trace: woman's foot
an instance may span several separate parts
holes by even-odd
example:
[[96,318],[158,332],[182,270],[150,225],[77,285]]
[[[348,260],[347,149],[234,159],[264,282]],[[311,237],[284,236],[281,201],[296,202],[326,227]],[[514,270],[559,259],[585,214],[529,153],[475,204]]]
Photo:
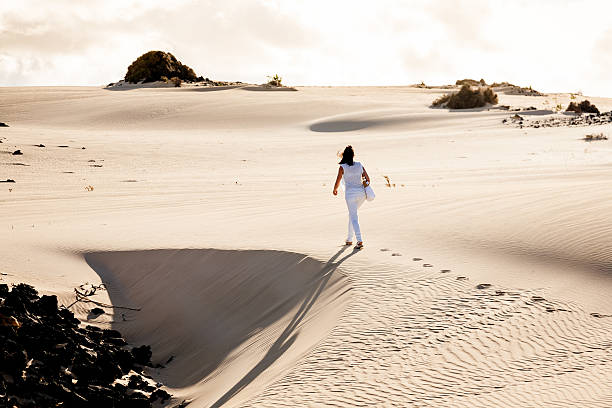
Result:
[[352,245],[352,241],[347,241],[346,240],[345,245],[348,246]]
[[361,241],[357,242],[357,243],[355,247],[357,249],[362,249],[363,247],[363,243],[364,242]]

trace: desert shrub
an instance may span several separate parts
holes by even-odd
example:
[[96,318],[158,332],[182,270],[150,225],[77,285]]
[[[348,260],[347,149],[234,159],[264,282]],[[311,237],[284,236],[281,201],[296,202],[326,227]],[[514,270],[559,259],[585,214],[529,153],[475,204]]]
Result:
[[590,141],[607,140],[608,140],[608,137],[602,133],[596,133],[592,134],[587,134],[584,138],[583,140],[590,142]]
[[571,111],[575,112],[579,114],[584,113],[592,113],[599,114],[600,112],[598,108],[587,100],[584,100],[578,104],[574,102],[570,102],[570,103],[567,108],[566,111]]
[[441,96],[432,102],[432,106],[439,107],[437,106],[442,106],[447,103],[450,98],[451,94],[446,94]]
[[506,81],[504,81],[499,83],[497,82],[492,83],[490,86],[494,88],[495,87],[513,87],[517,86]]
[[166,76],[162,76],[161,75],[160,80],[166,83],[170,82],[169,81],[169,80]]
[[180,78],[176,77],[172,77],[170,80],[175,86],[176,87],[180,87],[182,83],[182,80]]
[[[455,85],[460,86],[466,85],[473,86],[480,86],[481,84],[481,82],[471,79],[464,79],[460,80],[457,80]],[[485,80],[480,80],[483,81]]]
[[269,75],[268,78],[270,78],[267,84],[273,86],[278,86],[278,87],[282,86],[282,78],[277,74],[275,74],[275,75],[271,77]]
[[150,82],[162,80],[162,77],[171,78],[176,77],[184,81],[195,81],[197,77],[194,71],[189,67],[183,64],[179,61],[170,53],[159,51],[149,51],[136,59],[129,67],[125,76],[125,81],[134,83],[143,82]]
[[472,89],[472,87],[468,85],[463,85],[459,91],[457,92],[445,95],[435,100],[432,104],[434,106],[445,106],[452,109],[464,109],[480,107],[484,106],[488,103],[493,104],[497,104],[498,100],[497,96],[490,87],[484,88]]
[[479,90],[479,92],[482,92],[485,100],[485,103],[496,104],[498,103],[498,98],[497,96],[490,87],[486,87],[488,88],[484,88],[484,90]]

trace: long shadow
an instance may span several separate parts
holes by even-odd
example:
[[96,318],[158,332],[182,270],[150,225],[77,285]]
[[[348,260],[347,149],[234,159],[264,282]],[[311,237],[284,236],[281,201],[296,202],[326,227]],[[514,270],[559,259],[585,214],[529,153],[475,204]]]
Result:
[[251,383],[272,364],[280,358],[285,352],[296,340],[298,333],[295,332],[298,326],[312,307],[324,289],[331,277],[333,273],[341,263],[359,251],[358,249],[353,249],[353,251],[335,262],[348,247],[343,247],[327,261],[324,267],[322,276],[315,281],[311,290],[307,293],[303,302],[291,321],[260,361],[240,380],[229,390],[214,403],[210,408],[221,407],[242,390]]

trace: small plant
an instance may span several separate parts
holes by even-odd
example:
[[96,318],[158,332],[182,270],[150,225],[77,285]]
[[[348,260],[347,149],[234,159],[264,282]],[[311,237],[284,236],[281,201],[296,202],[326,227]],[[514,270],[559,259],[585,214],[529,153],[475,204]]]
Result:
[[490,87],[483,88],[482,86],[474,91],[470,85],[464,84],[458,92],[445,95],[433,101],[431,106],[445,106],[452,109],[465,109],[485,106],[487,103],[494,104],[498,104],[498,98],[497,96]]
[[162,82],[167,83],[169,82],[169,79],[165,76],[161,76],[160,79],[160,81],[164,81]]
[[388,176],[383,176],[385,179],[386,180],[385,185],[390,188],[391,186],[390,180]]
[[555,111],[558,112],[562,111],[563,110],[563,106],[561,104],[557,104],[555,107]]
[[608,140],[608,137],[602,133],[599,133],[595,134],[589,134],[585,136],[583,140],[588,142],[595,141],[604,140]]
[[175,87],[180,87],[182,83],[182,80],[178,77],[173,77],[169,80],[174,84]]
[[573,100],[577,99],[576,98],[576,95],[572,93],[570,95],[570,99]]
[[584,100],[578,104],[574,102],[570,102],[570,103],[567,108],[566,111],[571,111],[575,112],[579,114],[584,113],[592,113],[599,114],[600,112],[598,108],[587,100]]
[[271,86],[275,86],[280,87],[282,86],[282,78],[277,74],[273,75],[275,76],[268,76],[269,80],[267,84]]
[[448,102],[451,96],[451,94],[446,94],[441,96],[432,102],[432,106],[436,107],[441,106],[442,106]]
[[480,86],[481,84],[482,83],[473,79],[463,79],[461,80],[457,80],[455,84],[455,85],[460,86],[466,85],[473,86]]

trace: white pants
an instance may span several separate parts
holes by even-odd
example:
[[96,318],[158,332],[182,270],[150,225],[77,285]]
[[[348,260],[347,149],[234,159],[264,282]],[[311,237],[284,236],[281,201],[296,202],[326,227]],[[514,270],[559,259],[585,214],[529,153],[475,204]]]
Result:
[[366,198],[365,192],[362,188],[354,191],[348,190],[346,191],[345,198],[347,204],[349,216],[347,242],[352,241],[353,235],[356,235],[357,242],[361,242],[362,240],[359,223],[358,222],[358,208],[365,202]]

